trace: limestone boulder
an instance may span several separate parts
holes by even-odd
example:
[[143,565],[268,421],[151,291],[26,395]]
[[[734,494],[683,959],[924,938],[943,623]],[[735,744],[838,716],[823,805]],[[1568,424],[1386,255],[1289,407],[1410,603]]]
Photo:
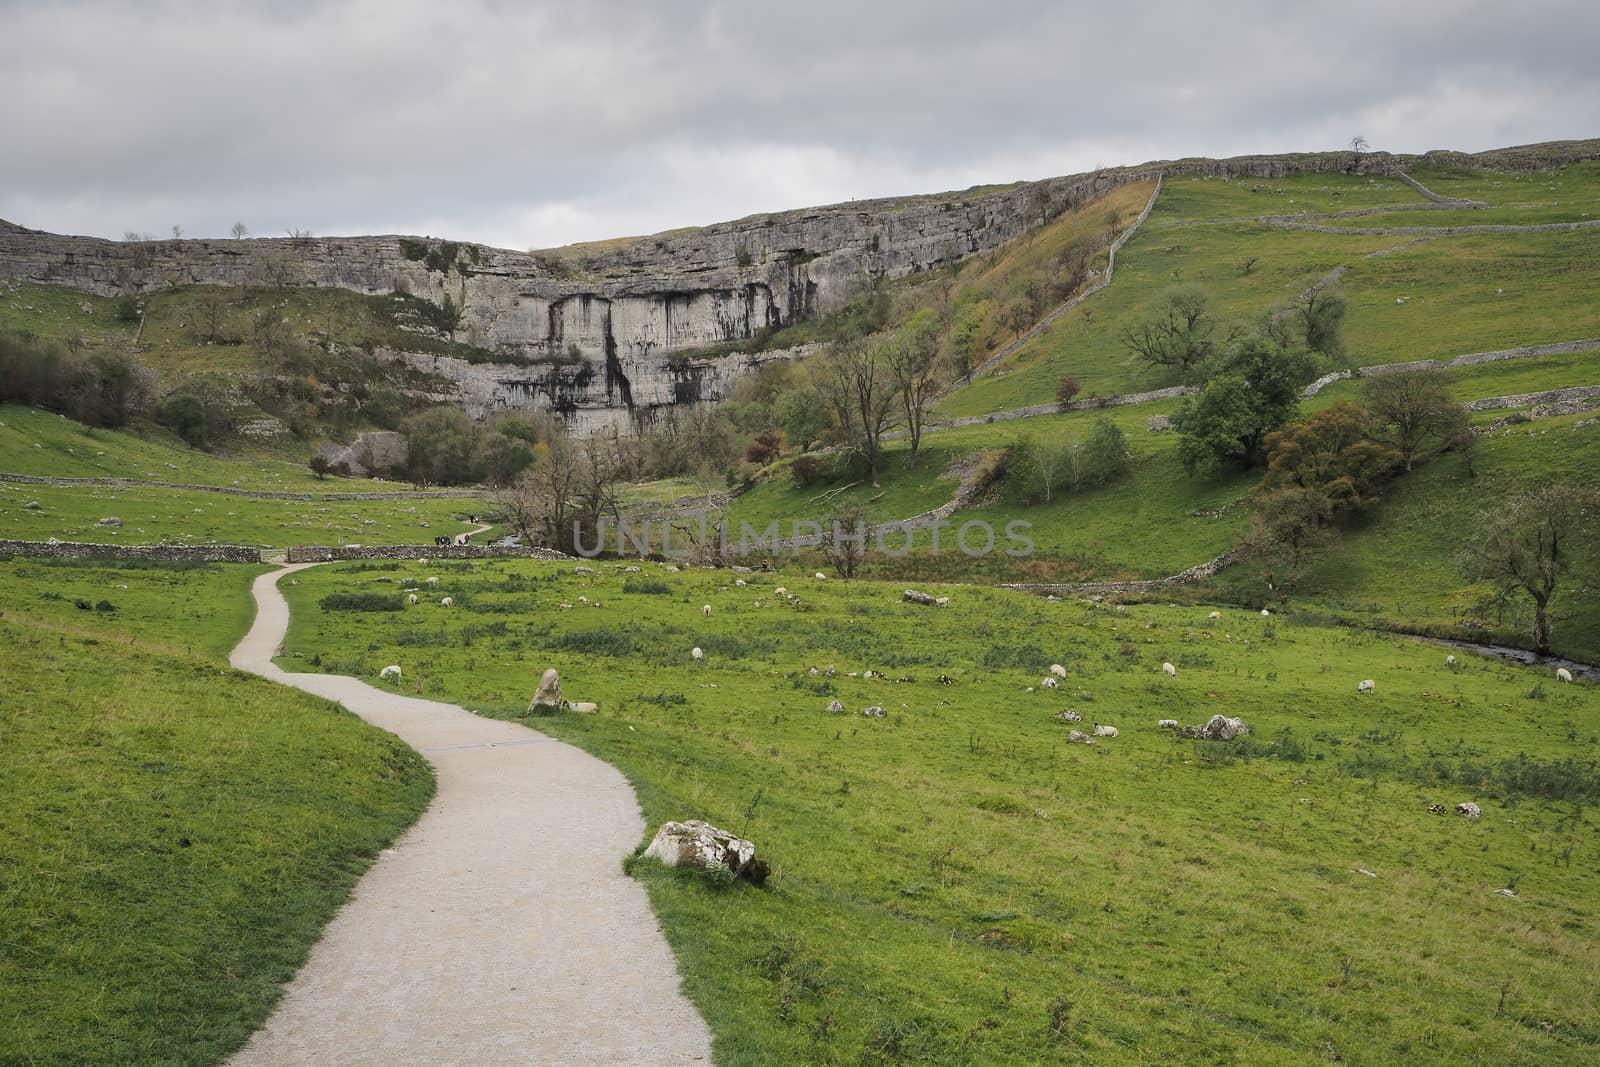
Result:
[[558,672],[553,667],[544,672],[528,709],[531,712],[543,709],[559,709],[563,703],[563,699]]
[[643,854],[669,867],[685,866],[702,871],[712,870],[718,865],[724,866],[736,876],[746,874],[755,859],[756,845],[699,819],[682,822],[666,822],[660,828]]

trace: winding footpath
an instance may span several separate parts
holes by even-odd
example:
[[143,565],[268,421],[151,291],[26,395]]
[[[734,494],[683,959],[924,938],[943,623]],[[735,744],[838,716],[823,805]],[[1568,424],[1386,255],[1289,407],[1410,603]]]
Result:
[[285,673],[271,661],[286,632],[289,613],[277,581],[307,565],[293,565],[256,579],[257,618],[229,659],[234,667],[334,700],[423,753],[435,770],[438,794],[416,824],[375,862],[322,935],[268,1022],[229,1063],[242,1066],[308,1064],[709,1064],[710,1032],[679,988],[679,975],[641,885],[624,876],[620,863],[640,841],[645,828],[632,788],[617,770],[580,750],[517,724],[480,717],[458,707],[394,694],[347,676]]

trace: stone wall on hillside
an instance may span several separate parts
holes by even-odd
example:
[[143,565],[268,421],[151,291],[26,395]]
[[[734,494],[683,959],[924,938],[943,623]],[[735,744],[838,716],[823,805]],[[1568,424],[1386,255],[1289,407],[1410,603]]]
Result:
[[571,560],[575,558],[554,550],[525,546],[469,545],[417,545],[349,546],[307,545],[289,547],[285,560],[290,563],[315,563],[354,560],[425,560],[436,561],[512,558],[526,558],[548,560]]
[[261,563],[260,549],[239,546],[198,546],[122,545],[55,541],[41,542],[0,539],[0,555],[69,559],[116,559],[176,562]]

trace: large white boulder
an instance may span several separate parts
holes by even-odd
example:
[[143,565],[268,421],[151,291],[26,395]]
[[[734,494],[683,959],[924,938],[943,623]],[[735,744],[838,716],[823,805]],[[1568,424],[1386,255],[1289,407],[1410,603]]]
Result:
[[559,709],[563,705],[563,700],[558,673],[553,667],[544,672],[529,707],[530,712],[543,708]]
[[736,876],[744,873],[754,860],[756,849],[753,843],[699,820],[681,822],[667,822],[660,827],[644,854],[669,867],[684,866],[703,871],[719,864],[725,866]]

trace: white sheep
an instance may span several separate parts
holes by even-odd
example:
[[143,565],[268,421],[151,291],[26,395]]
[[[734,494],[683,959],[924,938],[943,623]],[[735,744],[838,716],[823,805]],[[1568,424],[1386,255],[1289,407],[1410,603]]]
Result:
[[787,591],[785,587],[778,587],[773,594],[779,597],[784,597],[787,595]]
[[813,577],[817,580],[826,580],[827,576],[822,572],[816,572]]
[[378,676],[382,679],[400,679],[402,673],[400,665],[390,665],[381,669]]
[[430,576],[424,580],[424,583],[430,587],[437,586],[439,579],[435,576]]
[[419,603],[419,597],[414,593],[408,595],[408,604],[414,606]]
[[1446,666],[1452,668],[1456,666],[1458,661],[1455,655],[1452,654],[1447,656],[1446,661]]
[[1213,611],[1208,614],[1208,619],[1212,620],[1216,620],[1220,619],[1221,615],[1219,611]]
[[454,602],[452,596],[445,596],[440,600],[440,605],[447,608],[452,607]]
[[703,650],[697,646],[692,648],[690,654],[692,659],[696,661],[702,660],[704,655]]
[[935,602],[935,606],[940,607],[948,607],[950,603],[950,598],[946,596],[936,598]]
[[457,546],[464,546],[469,544],[470,539],[470,535],[466,533],[463,533],[455,535],[453,543]]
[[1096,724],[1093,727],[1093,732],[1096,737],[1101,737],[1114,738],[1118,736],[1118,731],[1115,727],[1106,725]]
[[703,616],[708,617],[712,614],[712,608],[710,604],[703,604],[702,611]]
[[1050,665],[1049,669],[1049,673],[1056,678],[1064,680],[1067,676],[1067,672],[1063,665],[1058,663]]
[[748,583],[743,579],[736,579],[734,585],[740,587],[745,587]]
[[1262,617],[1269,617],[1271,613],[1267,608],[1263,608],[1260,613]]
[[1179,725],[1178,721],[1173,719],[1162,719],[1158,721],[1158,728],[1163,729],[1177,729]]
[[1366,693],[1375,692],[1375,682],[1369,678],[1361,681],[1358,686],[1358,693]]
[[1164,662],[1161,668],[1164,674],[1170,677],[1175,677],[1177,672],[1175,665],[1169,662]]
[[1058,682],[1056,676],[1050,675],[1042,679],[1040,686],[1041,688],[1053,690],[1058,687]]
[[1558,681],[1569,683],[1573,681],[1573,676],[1569,669],[1562,667],[1556,670],[1556,677]]

